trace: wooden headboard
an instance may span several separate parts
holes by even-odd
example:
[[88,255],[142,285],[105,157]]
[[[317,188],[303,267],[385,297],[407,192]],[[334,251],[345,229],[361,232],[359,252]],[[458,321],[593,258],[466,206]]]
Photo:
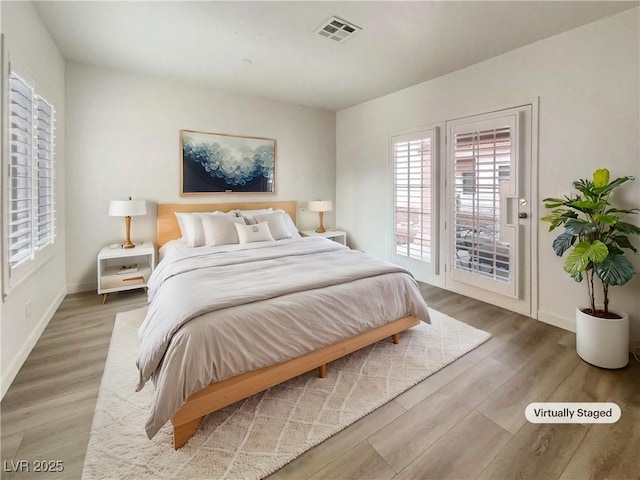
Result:
[[275,209],[281,209],[287,212],[291,217],[295,224],[296,218],[297,202],[293,201],[277,201],[273,202],[253,202],[231,203],[211,203],[207,204],[203,203],[191,204],[158,204],[157,209],[157,246],[160,247],[170,240],[181,238],[181,234],[177,220],[174,212],[207,212],[220,211],[225,212],[236,209],[245,210],[250,210],[261,209],[271,207]]

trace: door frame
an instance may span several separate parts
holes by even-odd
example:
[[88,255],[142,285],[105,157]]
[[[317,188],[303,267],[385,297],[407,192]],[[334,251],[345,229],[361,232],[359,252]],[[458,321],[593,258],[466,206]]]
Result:
[[[538,315],[538,245],[539,193],[538,189],[539,181],[538,163],[539,141],[539,96],[530,101],[510,104],[487,110],[463,115],[447,120],[442,132],[446,136],[445,147],[441,152],[440,158],[442,162],[440,170],[442,177],[443,193],[444,197],[440,197],[445,206],[444,218],[445,228],[442,232],[440,244],[445,246],[444,250],[445,260],[443,271],[444,275],[444,288],[470,297],[489,302],[493,304],[537,319]],[[520,166],[521,170],[529,176],[529,247],[528,257],[530,268],[530,275],[528,288],[530,301],[528,311],[524,311],[509,304],[508,299],[502,295],[475,287],[462,288],[450,279],[450,257],[452,222],[451,190],[453,187],[448,168],[450,141],[447,123],[478,116],[499,114],[503,111],[531,106],[530,137],[530,165],[524,163]]]

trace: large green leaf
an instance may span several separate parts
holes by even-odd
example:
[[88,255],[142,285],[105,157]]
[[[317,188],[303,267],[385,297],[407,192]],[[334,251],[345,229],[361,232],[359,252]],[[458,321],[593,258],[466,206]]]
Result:
[[594,269],[597,275],[604,284],[613,285],[623,285],[629,281],[633,276],[635,272],[631,263],[624,255],[614,255],[608,257],[603,261],[595,265]]
[[636,208],[633,208],[628,210],[622,209],[612,208],[605,211],[605,214],[617,213],[628,214],[635,214],[640,213],[640,209]]
[[640,235],[640,228],[632,224],[625,222],[617,222],[612,228],[618,231],[629,234],[633,234]]
[[617,187],[628,181],[633,181],[636,179],[631,176],[622,177],[617,179],[613,181],[607,185],[600,187],[594,187],[592,191],[595,195],[602,196],[607,194]]
[[592,243],[588,242],[581,242],[575,245],[572,252],[568,256],[563,269],[568,273],[573,276],[586,270],[590,263],[597,264],[605,260],[609,254],[606,245],[602,242],[598,240]]
[[615,215],[596,214],[595,213],[594,218],[598,221],[605,224],[610,225],[617,223],[618,219],[619,218]]
[[545,216],[540,219],[546,222],[550,222],[550,226],[549,231],[553,230],[563,223],[568,219],[577,217],[576,213],[568,209],[561,208],[553,210],[550,214]]
[[[636,248],[635,247],[626,236],[622,235],[617,235],[611,238],[612,241],[616,243],[619,247],[624,248],[631,249],[634,253],[638,252]],[[609,251],[611,255],[611,248],[610,248]]]
[[545,208],[554,208],[565,205],[566,201],[562,199],[549,197],[549,198],[542,199],[545,204]]
[[610,176],[610,172],[606,169],[599,169],[594,172],[593,177],[593,183],[596,188],[607,186],[609,182]]
[[596,232],[597,227],[594,223],[579,219],[571,218],[566,221],[565,224],[566,231],[572,234],[577,236],[586,235]]
[[565,232],[558,236],[553,242],[553,248],[555,252],[558,256],[562,256],[575,242],[577,237],[570,233],[565,231]]
[[618,246],[613,243],[611,243],[606,246],[608,246],[609,254],[610,256],[617,255],[624,255],[625,252],[618,247]]
[[595,202],[584,200],[578,199],[580,200],[575,200],[567,203],[567,205],[585,213],[591,213],[596,212],[601,210],[604,205],[602,202]]

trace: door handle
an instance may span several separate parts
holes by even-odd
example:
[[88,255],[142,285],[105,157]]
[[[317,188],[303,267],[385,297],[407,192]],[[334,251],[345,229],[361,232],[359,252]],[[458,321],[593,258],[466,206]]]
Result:
[[528,216],[526,212],[521,212],[518,214],[518,218],[521,219],[526,219]]

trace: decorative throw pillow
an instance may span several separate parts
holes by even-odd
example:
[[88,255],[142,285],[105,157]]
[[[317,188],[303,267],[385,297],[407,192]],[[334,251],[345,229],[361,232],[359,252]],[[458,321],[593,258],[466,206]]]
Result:
[[267,221],[272,237],[276,240],[291,238],[292,235],[289,231],[285,223],[284,213],[280,212],[273,212],[273,213],[254,215],[255,222],[248,222],[251,224],[258,224]]
[[270,232],[268,222],[263,222],[255,225],[250,225],[234,224],[236,229],[240,244],[262,241],[274,241],[274,239]]
[[239,241],[237,233],[234,227],[235,224],[245,225],[245,219],[238,217],[226,215],[212,214],[198,214],[201,220],[205,238],[205,244],[208,246],[215,246],[231,244],[237,244]]

